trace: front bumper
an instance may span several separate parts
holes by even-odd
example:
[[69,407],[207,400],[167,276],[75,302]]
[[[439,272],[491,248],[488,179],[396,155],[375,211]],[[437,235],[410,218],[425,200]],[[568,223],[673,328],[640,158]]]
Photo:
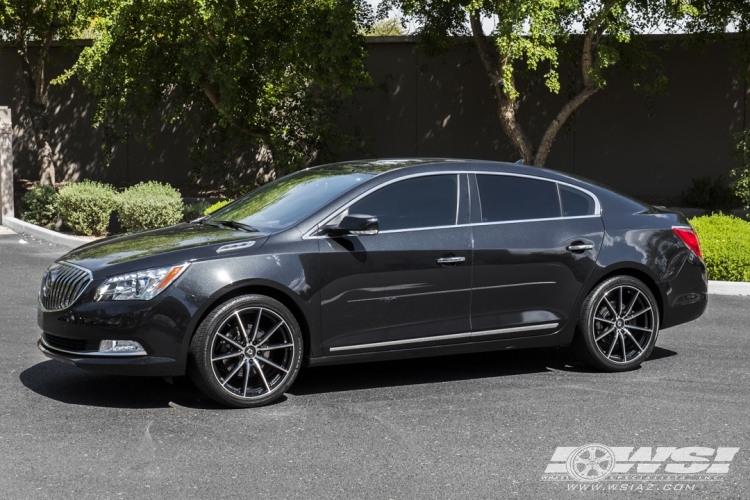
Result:
[[143,356],[108,356],[100,355],[94,356],[61,351],[49,346],[41,337],[37,342],[37,346],[44,355],[51,359],[71,364],[90,371],[109,374],[139,376],[178,376],[184,374],[184,369],[180,369],[176,359],[149,355]]

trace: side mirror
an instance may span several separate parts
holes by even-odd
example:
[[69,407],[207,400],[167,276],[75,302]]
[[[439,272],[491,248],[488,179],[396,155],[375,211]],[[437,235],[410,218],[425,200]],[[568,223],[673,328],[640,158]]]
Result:
[[343,218],[337,226],[326,226],[322,228],[321,233],[333,236],[354,235],[373,235],[378,234],[379,229],[379,225],[377,217],[368,215],[348,215]]

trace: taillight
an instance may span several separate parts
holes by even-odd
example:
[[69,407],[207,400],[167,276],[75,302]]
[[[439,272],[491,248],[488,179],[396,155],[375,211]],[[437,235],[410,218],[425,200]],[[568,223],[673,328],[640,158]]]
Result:
[[673,231],[697,256],[702,258],[702,254],[699,241],[697,235],[693,229],[689,227],[673,227]]

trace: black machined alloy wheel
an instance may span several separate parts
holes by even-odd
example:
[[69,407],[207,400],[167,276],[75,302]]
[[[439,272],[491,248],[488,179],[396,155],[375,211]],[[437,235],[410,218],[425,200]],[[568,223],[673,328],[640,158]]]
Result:
[[245,295],[228,301],[218,307],[201,323],[191,344],[193,359],[191,374],[196,384],[206,395],[219,402],[234,407],[252,407],[265,405],[278,398],[292,384],[300,369],[303,347],[301,334],[297,321],[289,310],[276,300],[260,295]]
[[655,298],[649,289],[641,281],[629,276],[618,276],[607,280],[596,287],[584,302],[579,320],[574,347],[582,359],[589,365],[608,371],[624,371],[638,367],[652,352],[658,335],[659,323],[659,312]]

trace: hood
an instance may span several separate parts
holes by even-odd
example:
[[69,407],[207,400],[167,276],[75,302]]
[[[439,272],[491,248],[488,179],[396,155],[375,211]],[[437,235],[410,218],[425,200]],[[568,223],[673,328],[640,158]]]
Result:
[[137,270],[218,256],[215,250],[220,246],[241,241],[256,240],[253,250],[262,245],[268,235],[261,233],[252,233],[225,227],[221,228],[215,226],[183,223],[173,226],[140,232],[114,236],[83,245],[63,256],[59,260],[76,264],[91,270],[95,277]]

